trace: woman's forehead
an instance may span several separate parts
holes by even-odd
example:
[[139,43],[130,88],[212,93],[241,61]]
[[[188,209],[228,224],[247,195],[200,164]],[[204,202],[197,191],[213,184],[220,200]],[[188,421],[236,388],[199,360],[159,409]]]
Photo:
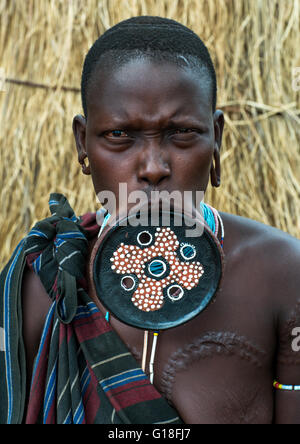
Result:
[[88,97],[88,115],[99,113],[113,116],[117,119],[126,118],[131,114],[138,113],[149,114],[158,113],[164,109],[173,114],[182,112],[186,114],[211,114],[212,106],[212,101],[209,77],[206,72],[200,73],[188,68],[183,68],[171,63],[164,63],[160,64],[142,60],[134,60],[118,68],[103,71],[99,70],[94,74]]

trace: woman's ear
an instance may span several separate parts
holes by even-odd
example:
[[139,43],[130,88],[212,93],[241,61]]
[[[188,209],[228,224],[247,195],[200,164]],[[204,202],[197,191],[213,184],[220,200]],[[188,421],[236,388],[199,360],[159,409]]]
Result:
[[216,110],[213,117],[214,121],[214,148],[213,159],[211,167],[211,184],[215,187],[219,187],[221,182],[221,171],[220,158],[220,154],[224,124],[224,116],[222,110]]
[[73,127],[73,132],[75,139],[78,156],[78,161],[81,165],[83,174],[89,175],[91,174],[89,165],[85,166],[85,158],[87,158],[86,145],[86,120],[84,116],[80,115],[76,115],[73,120],[72,129]]

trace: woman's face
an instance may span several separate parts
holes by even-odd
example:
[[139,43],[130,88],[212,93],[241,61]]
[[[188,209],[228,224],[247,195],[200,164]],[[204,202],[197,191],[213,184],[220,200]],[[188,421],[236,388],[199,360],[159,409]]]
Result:
[[79,157],[87,157],[89,165],[88,170],[91,174],[96,194],[107,189],[114,193],[118,202],[119,183],[126,183],[128,193],[139,190],[148,193],[153,190],[170,192],[205,191],[211,175],[213,185],[218,186],[220,177],[219,155],[224,121],[222,111],[212,112],[212,99],[207,74],[200,75],[190,69],[184,69],[170,63],[158,63],[140,59],[131,61],[117,69],[94,72],[87,99],[87,120],[80,116],[75,116],[73,126]]

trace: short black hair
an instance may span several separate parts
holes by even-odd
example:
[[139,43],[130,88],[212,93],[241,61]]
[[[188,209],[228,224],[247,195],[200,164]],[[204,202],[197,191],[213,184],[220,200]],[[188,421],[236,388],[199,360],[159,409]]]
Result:
[[217,86],[215,69],[207,48],[198,35],[188,28],[176,21],[171,19],[153,16],[138,16],[120,22],[108,30],[99,37],[92,46],[86,55],[83,67],[81,82],[81,89],[82,105],[85,116],[87,116],[87,100],[88,88],[93,74],[98,68],[103,69],[108,68],[119,67],[123,64],[140,57],[147,57],[154,61],[160,61],[170,62],[182,67],[190,67],[201,72],[205,71],[208,75],[210,83],[212,99],[212,108],[214,112],[216,107]]

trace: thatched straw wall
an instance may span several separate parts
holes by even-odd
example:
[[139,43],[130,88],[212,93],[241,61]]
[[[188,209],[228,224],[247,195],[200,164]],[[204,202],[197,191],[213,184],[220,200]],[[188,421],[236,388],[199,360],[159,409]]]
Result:
[[[78,214],[95,209],[97,205],[90,179],[82,175],[76,156],[71,129],[72,117],[81,111],[80,93],[62,90],[62,86],[79,87],[82,63],[87,50],[100,33],[119,21],[134,15],[158,15],[176,19],[195,30],[207,44],[216,66],[219,84],[218,106],[227,113],[222,156],[223,169],[222,187],[215,192],[210,191],[206,200],[222,210],[239,214],[276,226],[296,236],[300,236],[300,150],[299,146],[300,98],[299,83],[292,73],[300,66],[299,44],[300,40],[300,0],[45,0],[0,0],[0,64],[9,80],[5,84],[6,92],[0,92],[0,152],[1,158],[0,181],[0,264],[4,263],[19,240],[38,219],[48,216],[47,200],[51,190],[65,193]],[[16,79],[59,87],[56,91],[12,83],[9,79]]]

